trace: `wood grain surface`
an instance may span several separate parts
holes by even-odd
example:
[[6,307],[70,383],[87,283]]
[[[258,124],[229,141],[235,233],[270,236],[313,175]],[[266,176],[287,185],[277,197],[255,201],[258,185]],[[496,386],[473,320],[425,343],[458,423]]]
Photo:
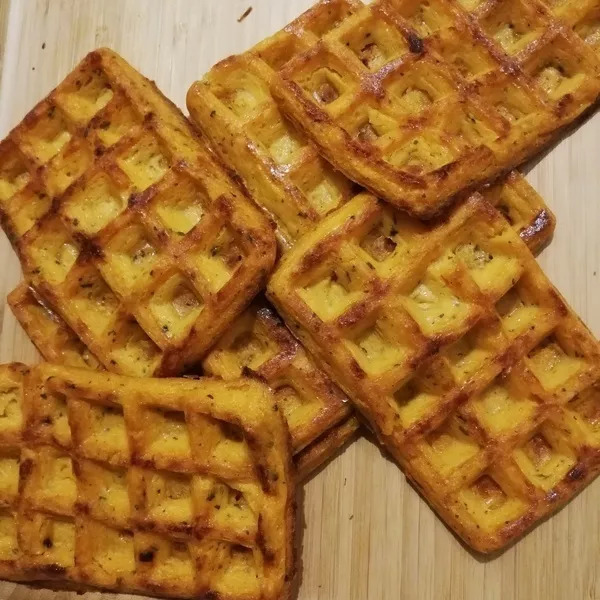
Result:
[[[369,441],[361,439],[318,474],[299,493],[301,541],[298,600],[600,600],[600,480],[590,486],[559,513],[498,557],[485,561],[467,552],[408,484],[400,471]],[[181,107],[188,87],[217,60],[244,49],[273,32],[309,6],[312,0],[0,0],[0,136],[4,136],[40,98],[49,92],[88,51],[100,46],[112,47],[150,78]],[[541,263],[560,290],[597,336],[600,332],[600,230],[600,115],[593,116],[529,168],[528,179],[537,187],[559,218],[554,241],[541,257]],[[37,361],[35,350],[2,302],[0,361]],[[4,236],[0,240],[0,292],[4,298],[22,276],[16,258]],[[76,595],[0,583],[0,598],[18,600],[65,600]],[[251,4],[254,10],[239,24],[237,20]],[[87,598],[114,598],[113,594],[88,594]]]

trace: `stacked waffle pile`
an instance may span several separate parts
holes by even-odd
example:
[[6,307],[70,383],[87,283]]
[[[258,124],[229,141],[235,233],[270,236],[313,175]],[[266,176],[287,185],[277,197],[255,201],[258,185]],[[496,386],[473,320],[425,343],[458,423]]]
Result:
[[169,596],[267,600],[288,597],[293,573],[293,495],[295,482],[308,476],[354,436],[363,421],[445,522],[477,552],[498,551],[569,499],[600,471],[600,346],[537,265],[534,255],[552,238],[554,215],[514,167],[533,155],[594,104],[600,92],[597,13],[594,2],[543,3],[537,0],[379,0],[366,6],[355,0],[323,0],[275,35],[241,55],[225,59],[188,90],[189,122],[151,83],[110,50],[95,50],[0,143],[0,211],[3,227],[20,258],[25,278],[7,302],[50,366],[5,365],[0,372],[0,576],[16,580],[49,580],[80,589],[91,586]]

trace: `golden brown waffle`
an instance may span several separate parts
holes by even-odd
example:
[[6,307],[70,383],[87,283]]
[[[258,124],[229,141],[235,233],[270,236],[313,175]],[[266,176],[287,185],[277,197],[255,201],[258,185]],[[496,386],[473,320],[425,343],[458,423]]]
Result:
[[[279,240],[284,250],[290,247],[326,215],[349,200],[356,188],[349,180],[332,170],[301,131],[284,117],[271,93],[271,87],[276,79],[275,69],[289,60],[292,54],[303,47],[292,31],[318,31],[330,28],[359,4],[340,1],[327,3],[327,11],[321,4],[310,10],[291,26],[276,36],[261,43],[242,55],[229,57],[213,67],[203,80],[193,84],[188,93],[187,102],[191,117],[207,137],[220,157],[240,174],[255,200],[276,221]],[[553,220],[552,214],[518,174],[512,173],[504,186],[496,186],[503,196],[510,196],[509,204],[512,214],[524,227],[529,226],[533,246],[553,231],[553,223],[545,223],[546,218]]]
[[596,0],[544,0],[544,2],[554,16],[563,20],[573,29],[576,34],[598,54],[600,53],[600,6]]
[[113,52],[103,49],[92,53],[0,143],[0,203],[4,228],[19,253],[26,277],[42,298],[59,313],[105,367],[118,372],[139,375],[162,375],[181,372],[186,366],[199,360],[262,286],[275,258],[275,240],[268,222],[245,197],[242,190],[213,158],[184,117],[153,85]]
[[[229,331],[204,361],[205,372],[227,378],[236,378],[246,369],[252,369],[277,388],[281,387],[280,377],[284,374],[293,382],[289,387],[300,391],[293,398],[302,397],[302,402],[283,402],[284,410],[289,419],[299,473],[303,478],[328,459],[356,433],[359,425],[355,418],[349,417],[343,394],[334,386],[279,321],[273,310],[256,301],[234,322]],[[23,282],[8,296],[8,304],[27,333],[45,359],[59,364],[96,369],[102,368],[101,364],[71,329],[39,296],[33,289]],[[514,172],[503,182],[484,191],[485,197],[498,207],[535,253],[548,241],[553,232],[555,224],[554,216],[539,196],[519,174]]]
[[[302,461],[302,453],[316,452],[325,459],[346,441],[346,434],[352,436],[358,427],[356,419],[350,420],[351,410],[346,397],[324,372],[316,366],[313,360],[280,320],[273,309],[264,302],[255,302],[234,324],[232,328],[225,334],[203,362],[204,372],[208,375],[219,376],[226,380],[238,378],[244,374],[253,373],[265,380],[272,389],[290,428],[293,448],[298,461]],[[338,426],[343,421],[342,430],[324,441],[323,434]],[[320,450],[313,450],[313,444],[326,446]],[[327,451],[328,441],[334,442],[334,447]]]
[[497,210],[476,193],[444,222],[427,225],[362,193],[325,219],[284,256],[268,287],[268,293],[292,330],[366,416],[379,437],[446,522],[475,549],[486,552],[499,549],[563,503],[595,475],[600,465],[600,433],[597,416],[600,409],[600,351],[597,343],[545,277],[525,244]]
[[2,484],[0,488],[0,577],[17,580],[53,579],[109,589],[181,597],[276,600],[289,597],[289,580],[292,574],[293,494],[288,430],[267,387],[250,379],[225,382],[214,379],[139,379],[43,364],[28,370],[17,364],[0,368],[0,398],[5,416],[0,421]]
[[[270,309],[255,303],[233,323],[231,329],[203,363],[206,372],[227,378],[238,377],[245,368],[254,370],[277,389],[290,392],[296,390],[290,403],[287,393],[282,396],[283,408],[290,423],[298,474],[303,480],[330,458],[359,431],[359,421],[350,415],[343,395],[298,344]],[[69,327],[25,282],[8,296],[8,302],[20,323],[46,360],[66,365],[97,369],[102,367],[93,354]],[[533,251],[538,251],[548,240],[554,230],[555,218],[536,193],[518,173],[514,172],[502,183],[487,189],[484,193],[489,200],[500,208],[505,216]],[[291,382],[282,386],[281,376],[287,377]]]
[[71,367],[86,368],[94,370],[104,370],[103,366],[62,318],[48,306],[35,290],[22,281],[7,297],[7,303],[29,337],[46,361],[60,365]]
[[[288,117],[316,144],[321,154],[351,179],[416,216],[433,217],[459,192],[477,187],[528,158],[594,102],[600,92],[600,63],[594,52],[563,22],[554,18],[538,0],[432,0],[426,3],[415,0],[379,0],[368,6],[324,0],[270,39],[259,44],[252,53],[273,68],[268,81],[271,91]],[[235,96],[224,99],[243,121],[251,120],[270,105],[251,76],[238,81]],[[270,128],[260,132],[269,143]]]
[[[350,414],[351,410],[346,397],[316,365],[283,324],[272,308],[263,301],[256,301],[235,321],[228,332],[208,355],[203,364],[205,374],[217,376],[227,380],[236,379],[250,371],[265,379],[272,387],[290,427],[295,461],[299,478],[304,479],[330,458],[357,433],[359,426],[358,420]],[[33,289],[23,282],[8,296],[8,303],[27,333],[46,360],[62,365],[96,369],[104,369],[77,336],[59,316],[46,306]]]
[[276,223],[279,242],[283,250],[290,247],[317,222],[330,212],[350,199],[356,186],[328,164],[300,131],[284,118],[270,92],[270,85],[275,73],[268,63],[251,51],[241,55],[228,58],[214,66],[203,80],[192,85],[187,96],[187,104],[192,120],[199,126],[221,158],[238,172],[255,200]]

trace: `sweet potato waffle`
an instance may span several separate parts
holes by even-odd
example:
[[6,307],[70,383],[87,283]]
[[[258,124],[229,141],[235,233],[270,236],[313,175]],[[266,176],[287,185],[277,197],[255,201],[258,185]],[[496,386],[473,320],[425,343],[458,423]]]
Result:
[[109,49],[91,52],[74,71],[16,127],[0,145],[0,205],[4,227],[20,257],[26,278],[39,295],[63,318],[104,366],[111,370],[132,375],[162,375],[178,373],[200,359],[263,285],[275,259],[275,238],[266,219],[199,140],[198,135],[178,110],[147,80]]
[[[252,53],[275,69],[270,78],[271,91],[286,114],[317,146],[321,154],[341,172],[382,198],[424,219],[437,215],[460,191],[472,190],[525,160],[595,102],[600,92],[600,63],[594,51],[560,19],[555,19],[539,0],[379,0],[367,6],[354,2],[324,0],[281,31],[255,47]],[[240,81],[230,107],[245,121],[259,114],[268,104],[250,78]]]
[[582,488],[597,472],[600,465],[600,434],[597,415],[600,408],[600,352],[598,343],[568,307],[544,275],[526,245],[498,211],[476,193],[442,222],[426,224],[362,193],[322,221],[284,256],[268,285],[268,295],[299,339],[361,410],[381,440],[447,523],[473,548],[486,553],[503,547]]
[[[319,4],[278,35],[260,43],[244,54],[227,58],[214,66],[204,78],[191,86],[187,96],[187,103],[191,118],[204,133],[219,156],[239,173],[256,201],[275,221],[280,244],[284,252],[325,216],[349,200],[357,190],[356,186],[329,166],[302,132],[284,117],[270,91],[277,76],[275,69],[289,61],[291,55],[303,46],[291,31],[326,29],[359,5],[342,1],[327,3],[328,12]],[[533,248],[553,231],[553,217],[541,200],[520,176],[513,172],[503,186],[496,186],[503,196],[510,196],[509,206],[514,218],[518,219],[524,227],[529,225]],[[552,222],[544,224],[545,217]]]
[[1,505],[0,520],[0,577],[14,580],[51,579],[78,585],[177,597],[277,600],[289,597],[289,581],[292,575],[293,491],[288,430],[267,387],[250,379],[227,382],[209,378],[197,380],[172,379],[150,380],[42,364],[29,370],[20,364],[0,367],[0,400],[4,408],[0,426]]
[[581,39],[593,49],[598,54],[600,54],[600,7],[597,0],[543,0],[553,15],[567,23]]
[[187,93],[187,104],[191,119],[200,128],[222,160],[233,167],[241,176],[256,202],[265,210],[277,225],[277,236],[283,250],[289,248],[327,214],[354,196],[356,186],[340,173],[335,171],[318,153],[316,149],[294,125],[284,118],[270,92],[270,84],[275,75],[273,68],[252,51],[237,56],[232,56],[216,64],[202,80],[193,84]]
[[222,377],[225,381],[251,372],[264,379],[272,389],[289,426],[299,474],[303,478],[330,456],[358,431],[359,421],[351,415],[352,411],[347,398],[306,352],[281,321],[273,309],[264,302],[253,305],[238,319],[203,362],[204,374]]
[[[282,401],[282,407],[290,425],[297,469],[299,478],[304,479],[327,460],[357,433],[360,424],[354,416],[350,416],[345,397],[298,344],[271,308],[257,301],[241,315],[204,361],[203,366],[206,373],[220,376],[226,379],[235,378],[249,369],[255,372],[273,386]],[[58,364],[102,370],[102,365],[68,325],[39,296],[34,289],[23,282],[8,296],[8,304],[27,333],[45,359]],[[555,218],[532,187],[515,171],[502,183],[489,188],[484,193],[487,199],[497,206],[535,253],[546,244],[554,229]]]
[[[359,426],[358,420],[353,416],[346,397],[316,365],[266,302],[257,300],[234,322],[229,331],[203,361],[204,374],[218,376],[227,380],[236,379],[245,374],[256,374],[270,384],[289,424],[298,479],[304,479],[325,462],[357,433]],[[8,296],[8,303],[29,336],[46,360],[61,365],[103,370],[102,365],[63,320],[46,305],[24,281]]]

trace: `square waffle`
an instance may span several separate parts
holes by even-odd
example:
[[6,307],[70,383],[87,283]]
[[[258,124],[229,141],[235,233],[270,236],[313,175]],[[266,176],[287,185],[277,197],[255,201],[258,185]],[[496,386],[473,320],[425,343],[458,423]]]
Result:
[[[256,45],[253,49],[241,55],[229,57],[213,67],[202,80],[194,83],[188,91],[187,104],[192,119],[205,135],[221,159],[238,172],[255,200],[275,222],[280,245],[285,252],[305,233],[328,214],[349,200],[358,188],[328,164],[298,128],[284,116],[272,94],[272,87],[277,77],[276,70],[303,48],[301,39],[291,31],[318,31],[329,28],[360,5],[337,0],[313,8],[281,33]],[[507,203],[503,201],[500,206],[507,217],[517,219],[523,227],[531,227],[525,235],[531,237],[532,250],[540,247],[553,230],[553,217],[543,202],[517,173],[512,173],[504,183],[495,187],[498,193],[487,198],[499,202],[499,196],[510,197]]]
[[359,426],[357,419],[351,416],[352,410],[345,395],[317,365],[282,322],[273,309],[265,302],[255,302],[220,340],[203,362],[204,374],[222,377],[227,380],[251,373],[259,376],[270,386],[283,412],[289,427],[299,475],[302,479],[328,458],[356,433]]
[[250,379],[227,382],[206,378],[197,380],[139,379],[43,364],[28,370],[16,364],[0,368],[0,398],[5,406],[0,424],[2,478],[0,544],[0,577],[17,580],[50,579],[115,590],[181,597],[213,597],[250,600],[288,598],[292,567],[293,499],[288,431],[267,387]]
[[202,143],[179,111],[146,79],[109,49],[94,51],[0,143],[0,209],[5,230],[19,254],[25,275],[38,294],[62,317],[106,368],[127,375],[162,375],[178,373],[201,358],[264,283],[275,259],[275,239],[269,223]]
[[[230,329],[203,361],[204,374],[231,380],[246,374],[253,374],[264,379],[272,387],[290,428],[297,474],[303,480],[330,458],[357,433],[359,426],[346,397],[316,365],[283,324],[272,308],[263,301],[257,301],[236,319]],[[63,365],[99,370],[103,370],[102,365],[63,320],[46,305],[33,289],[23,282],[8,297],[9,305],[31,339],[47,361]]]
[[500,549],[567,500],[596,474],[600,465],[600,440],[597,415],[600,408],[600,350],[595,339],[565,304],[515,230],[480,194],[475,194],[442,222],[425,224],[363,193],[326,218],[284,256],[268,287],[268,295],[299,339],[361,410],[380,439],[440,515],[471,546],[482,553]]
[[[461,190],[472,190],[525,160],[595,102],[600,92],[600,63],[596,54],[564,21],[557,19],[537,0],[431,0],[425,3],[414,0],[379,0],[367,6],[341,1],[331,2],[324,0],[281,31],[254,48],[253,53],[275,69],[270,79],[271,91],[286,115],[315,143],[322,155],[337,169],[378,196],[422,218],[434,217]],[[239,80],[236,94],[258,115],[267,104],[256,89]]]
[[276,73],[267,62],[251,51],[241,55],[229,57],[215,65],[202,81],[195,82],[187,93],[187,104],[191,119],[203,132],[220,158],[238,172],[255,200],[275,222],[278,239],[282,250],[289,248],[327,214],[351,198],[356,186],[324,160],[302,132],[283,116],[270,92],[270,84]]

